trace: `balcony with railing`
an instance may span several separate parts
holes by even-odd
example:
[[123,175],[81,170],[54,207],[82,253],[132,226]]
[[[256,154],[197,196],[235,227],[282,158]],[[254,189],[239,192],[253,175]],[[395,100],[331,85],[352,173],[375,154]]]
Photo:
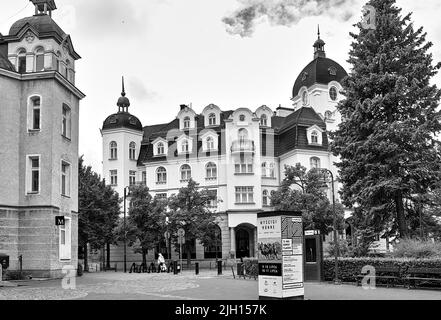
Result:
[[254,154],[255,150],[255,145],[253,140],[245,139],[240,139],[242,140],[237,140],[233,141],[231,148],[231,150],[232,154],[243,153],[249,153]]

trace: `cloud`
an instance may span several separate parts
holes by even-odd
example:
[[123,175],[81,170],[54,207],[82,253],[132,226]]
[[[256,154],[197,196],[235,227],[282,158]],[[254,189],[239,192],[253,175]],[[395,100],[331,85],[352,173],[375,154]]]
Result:
[[348,21],[355,14],[354,9],[356,0],[238,0],[241,4],[240,8],[230,15],[223,18],[222,20],[226,27],[227,32],[234,35],[239,35],[242,37],[250,37],[254,33],[256,25],[266,21],[273,26],[285,26],[289,27],[297,23],[302,19],[307,17],[324,15],[336,18],[343,21]]
[[132,98],[133,101],[149,101],[156,100],[158,97],[158,93],[153,90],[149,89],[145,83],[143,83],[143,81],[137,77],[133,76],[132,76],[128,78],[126,89],[128,97]]

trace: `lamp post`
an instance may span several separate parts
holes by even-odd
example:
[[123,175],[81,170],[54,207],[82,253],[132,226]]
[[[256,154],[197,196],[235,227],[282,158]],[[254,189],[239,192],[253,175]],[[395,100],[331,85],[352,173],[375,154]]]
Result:
[[124,238],[123,243],[124,241],[124,273],[128,272],[127,271],[127,263],[126,246],[126,238],[127,234],[126,229],[126,199],[129,194],[127,191],[129,188],[127,185],[124,189],[124,217],[123,222]]
[[339,268],[338,267],[339,246],[338,242],[337,221],[337,217],[335,209],[335,200],[334,179],[333,172],[328,169],[321,169],[321,171],[330,174],[331,177],[332,191],[333,215],[333,233],[334,237],[335,247],[334,256],[335,254],[334,271],[335,273],[334,284],[341,284],[341,283],[338,277]]

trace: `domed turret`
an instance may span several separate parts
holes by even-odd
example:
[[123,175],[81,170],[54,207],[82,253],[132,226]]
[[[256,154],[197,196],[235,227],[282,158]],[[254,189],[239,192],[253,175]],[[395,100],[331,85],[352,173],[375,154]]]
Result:
[[128,112],[128,108],[130,105],[130,100],[126,97],[124,81],[124,76],[122,79],[122,90],[121,97],[117,100],[118,112],[111,115],[104,121],[102,130],[107,130],[121,128],[126,128],[138,131],[143,131],[143,127],[140,121],[136,116],[132,115]]

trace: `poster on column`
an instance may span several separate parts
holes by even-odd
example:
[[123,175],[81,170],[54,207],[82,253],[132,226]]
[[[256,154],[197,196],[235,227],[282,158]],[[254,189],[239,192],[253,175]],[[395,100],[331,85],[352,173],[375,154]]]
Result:
[[290,212],[276,212],[272,213],[266,212],[258,215],[258,248],[259,270],[259,296],[263,298],[288,298],[304,296],[303,271],[303,228],[301,214]]

